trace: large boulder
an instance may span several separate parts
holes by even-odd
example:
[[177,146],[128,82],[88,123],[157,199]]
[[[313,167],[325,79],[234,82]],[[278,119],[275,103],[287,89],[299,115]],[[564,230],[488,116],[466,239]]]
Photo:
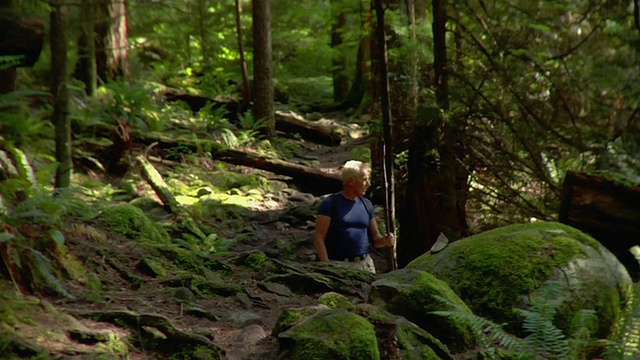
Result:
[[565,331],[569,329],[569,322],[581,309],[593,309],[598,313],[599,329],[596,335],[603,338],[608,335],[623,302],[627,286],[631,281],[628,272],[615,256],[594,239],[574,228],[556,222],[537,222],[529,224],[518,224],[495,229],[454,242],[437,254],[426,254],[409,263],[406,268],[426,271],[445,281],[476,314],[490,319],[497,323],[507,323],[506,330],[522,335],[521,317],[516,309],[527,309],[544,282],[551,279],[559,280],[566,285],[556,320],[556,326]]
[[457,323],[451,318],[433,314],[434,311],[447,311],[454,310],[454,307],[471,314],[471,310],[467,306],[451,289],[444,281],[438,279],[430,273],[415,269],[403,269],[382,275],[380,279],[373,282],[371,286],[368,303],[381,307],[393,314],[403,316],[423,329],[432,334],[445,344],[454,352],[461,352],[472,347],[476,342],[475,336],[467,325]]

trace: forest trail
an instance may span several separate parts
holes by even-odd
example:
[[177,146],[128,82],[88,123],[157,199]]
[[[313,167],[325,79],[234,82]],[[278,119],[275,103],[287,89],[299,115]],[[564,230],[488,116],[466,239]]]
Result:
[[[128,338],[128,359],[176,358],[176,352],[193,351],[193,347],[215,345],[225,350],[223,359],[277,359],[278,343],[272,331],[283,310],[318,304],[319,293],[294,292],[287,286],[266,280],[265,269],[248,269],[242,264],[258,250],[276,261],[285,260],[300,264],[313,263],[315,259],[312,237],[317,204],[322,197],[299,191],[291,187],[268,199],[270,205],[263,208],[240,212],[242,227],[226,229],[225,237],[236,239],[225,254],[213,257],[207,266],[212,270],[204,280],[197,280],[198,273],[168,270],[166,276],[154,276],[147,268],[149,263],[162,261],[157,255],[129,240],[112,234],[98,224],[70,224],[78,236],[67,236],[66,244],[73,255],[82,261],[88,270],[98,275],[101,285],[95,300],[87,296],[74,298],[49,297],[35,302],[29,316],[42,326],[26,327],[21,342],[26,343],[48,335],[50,339],[44,344],[49,351],[69,359],[93,358],[97,353],[123,351],[115,341],[104,342],[105,336]],[[322,114],[322,121],[339,126],[346,132],[341,146],[325,146],[302,141],[294,161],[337,172],[344,161],[367,154],[368,148],[366,121],[349,123],[339,114]],[[84,293],[83,284],[68,280],[64,284],[73,293]],[[161,339],[153,343],[174,344],[164,348],[150,349],[148,337]],[[230,171],[250,172],[254,170],[241,167],[229,167]],[[380,268],[385,269],[382,257],[374,257]],[[268,178],[280,179],[278,174],[263,174]]]

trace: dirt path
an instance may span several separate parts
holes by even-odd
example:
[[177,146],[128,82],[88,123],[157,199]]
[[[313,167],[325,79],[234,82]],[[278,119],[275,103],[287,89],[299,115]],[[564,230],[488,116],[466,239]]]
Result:
[[[122,311],[162,316],[186,333],[209,339],[225,350],[225,359],[275,359],[278,351],[277,339],[271,333],[283,309],[317,305],[317,295],[309,295],[292,292],[285,287],[264,282],[264,276],[237,265],[237,255],[258,250],[272,258],[292,260],[301,263],[314,261],[315,255],[312,240],[315,211],[319,197],[289,188],[280,199],[278,210],[248,212],[244,218],[244,226],[227,237],[241,239],[233,244],[228,255],[220,260],[227,270],[220,272],[212,272],[214,278],[206,278],[217,287],[208,289],[215,294],[204,296],[202,288],[186,281],[188,274],[173,273],[161,280],[140,272],[141,260],[155,257],[126,239],[108,236],[106,241],[99,242],[85,236],[68,239],[68,245],[74,254],[98,275],[104,287],[100,301],[84,301],[55,298],[49,299],[55,306],[68,312],[107,312]],[[298,154],[300,160],[317,163],[320,168],[337,170],[344,162],[367,151],[367,142],[363,123],[342,125],[347,135],[341,146],[333,147],[304,143],[304,153]],[[134,339],[149,335],[141,329],[124,329],[109,323],[79,318],[68,326],[95,334],[119,331]],[[156,353],[147,351],[138,344],[128,356],[132,359],[146,359],[161,358]],[[56,343],[52,347],[67,346],[66,353],[82,358],[81,354],[90,352],[91,344],[76,344],[76,348]],[[344,119],[326,120],[320,121],[342,123]],[[75,331],[61,327],[67,334]],[[242,291],[228,290],[240,286]]]

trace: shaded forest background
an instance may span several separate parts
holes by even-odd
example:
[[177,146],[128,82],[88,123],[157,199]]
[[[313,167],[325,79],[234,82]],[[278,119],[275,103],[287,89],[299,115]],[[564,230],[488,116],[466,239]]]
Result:
[[[469,1],[457,2],[412,0],[379,2],[384,11],[386,42],[381,53],[373,2],[348,0],[314,1],[219,1],[85,0],[76,2],[0,1],[6,26],[2,37],[1,108],[0,120],[3,147],[20,149],[33,161],[40,185],[46,189],[86,186],[94,169],[121,180],[133,165],[128,137],[135,131],[180,133],[220,143],[230,148],[248,147],[274,158],[285,159],[296,151],[276,134],[274,108],[282,103],[299,112],[338,111],[353,117],[367,116],[371,152],[361,156],[372,163],[377,181],[371,195],[382,204],[383,140],[383,53],[388,74],[399,239],[397,256],[402,266],[430,247],[441,232],[454,239],[509,223],[557,219],[564,176],[568,171],[615,172],[634,182],[638,182],[638,113],[639,35],[638,4],[634,1]],[[89,145],[96,155],[82,154],[98,124],[115,125],[120,136],[111,146]],[[5,214],[20,203],[27,185],[8,182],[2,193]]]

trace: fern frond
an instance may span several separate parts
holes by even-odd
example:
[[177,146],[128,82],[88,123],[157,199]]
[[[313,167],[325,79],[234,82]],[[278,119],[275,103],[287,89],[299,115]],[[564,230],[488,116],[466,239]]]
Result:
[[28,90],[17,90],[4,94],[0,94],[0,110],[6,108],[10,108],[24,106],[28,106],[30,98],[35,97],[42,97],[51,96],[49,93],[40,91]]
[[32,273],[32,284],[37,288],[51,290],[57,294],[72,299],[75,297],[66,290],[58,279],[53,273],[52,267],[49,259],[39,251],[32,248],[24,248],[32,255],[31,259],[32,263],[30,268]]
[[491,321],[471,313],[464,309],[459,305],[441,296],[435,295],[435,298],[454,310],[438,311],[431,312],[434,314],[452,319],[454,322],[468,326],[471,330],[479,339],[484,352],[488,357],[493,358],[497,357],[496,351],[496,347],[500,347],[514,353],[522,353],[524,346],[523,340],[509,333],[502,329],[503,325],[499,325]]
[[89,225],[81,223],[72,223],[66,232],[71,235],[73,235],[87,239],[99,242],[103,242],[107,239],[106,235],[97,229]]
[[37,181],[36,177],[35,172],[28,159],[24,152],[19,149],[12,146],[7,146],[7,149],[11,155],[13,159],[17,169],[20,177],[30,182],[32,186],[37,186]]
[[558,308],[562,301],[561,295],[565,286],[562,282],[554,280],[549,280],[544,283],[539,296],[535,298],[530,310],[519,310],[525,317],[523,328],[525,332],[529,334],[524,340],[526,351],[536,357],[547,358],[566,358],[569,353],[569,344],[561,330],[556,327],[553,322]]
[[628,285],[626,303],[620,316],[614,327],[613,333],[610,339],[613,343],[608,349],[606,353],[607,358],[616,359],[636,359],[640,358],[640,285],[636,283]]

